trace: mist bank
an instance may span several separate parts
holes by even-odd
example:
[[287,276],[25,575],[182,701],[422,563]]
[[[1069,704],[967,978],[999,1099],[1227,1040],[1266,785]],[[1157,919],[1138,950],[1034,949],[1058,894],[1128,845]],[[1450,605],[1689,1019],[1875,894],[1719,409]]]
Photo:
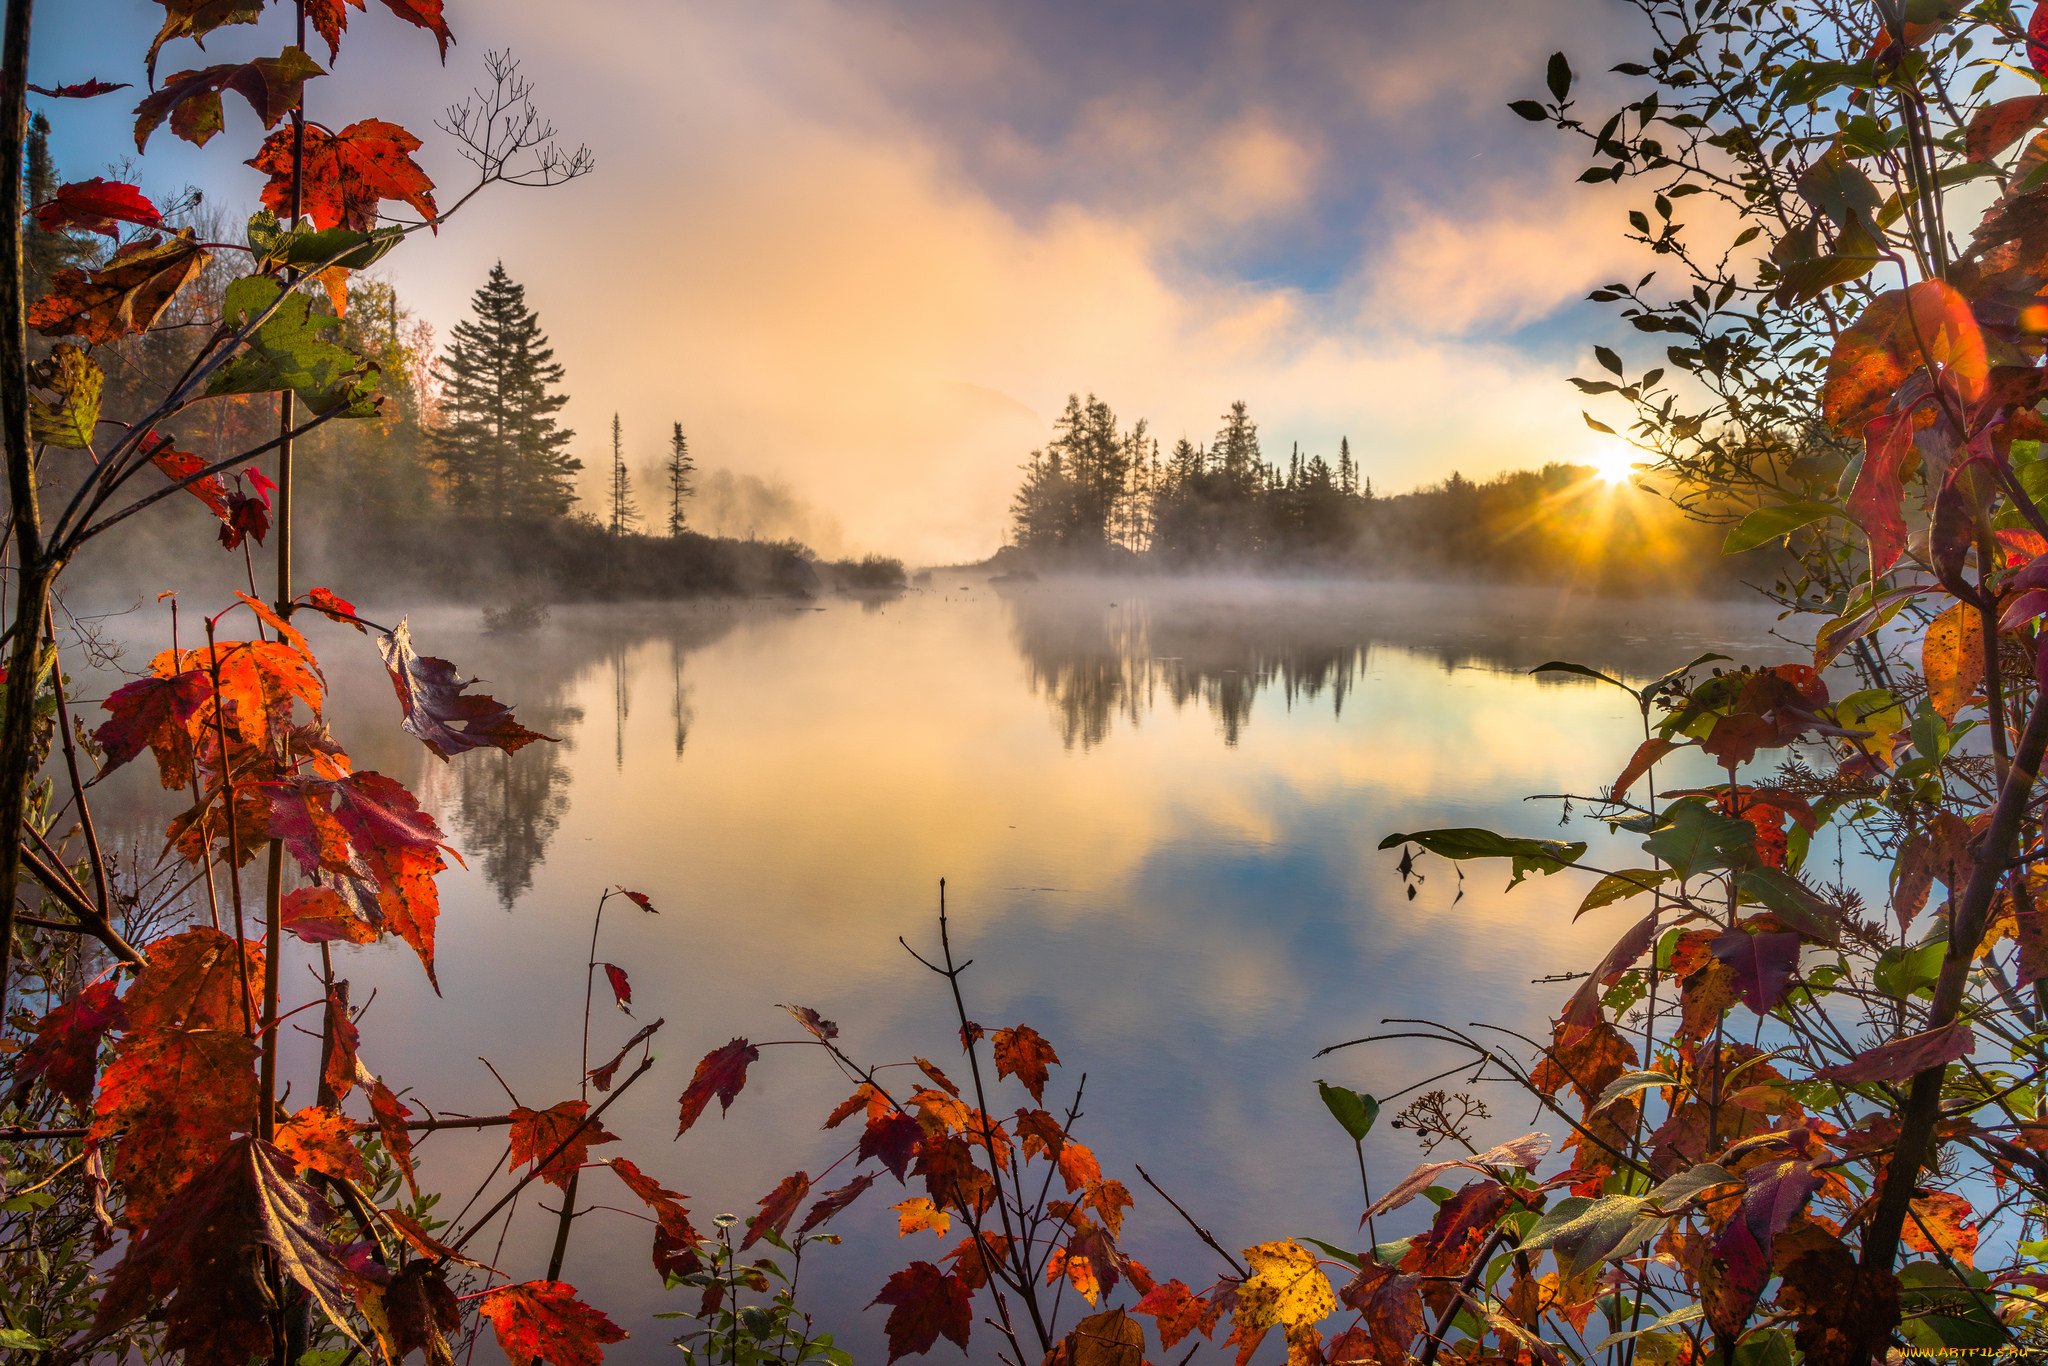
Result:
[[[616,534],[590,519],[572,516],[519,519],[465,517],[432,511],[412,516],[360,517],[336,500],[299,508],[293,574],[296,587],[327,586],[355,601],[468,606],[498,610],[592,603],[770,598],[802,601],[836,593],[865,595],[901,592],[907,580],[901,563],[881,557],[829,561],[798,541],[743,539],[684,531],[674,535]],[[219,523],[195,500],[178,498],[147,509],[114,554],[89,546],[76,567],[71,586],[81,610],[111,610],[174,587],[198,605],[256,588],[271,597],[268,566],[252,580],[249,556],[220,544]]]

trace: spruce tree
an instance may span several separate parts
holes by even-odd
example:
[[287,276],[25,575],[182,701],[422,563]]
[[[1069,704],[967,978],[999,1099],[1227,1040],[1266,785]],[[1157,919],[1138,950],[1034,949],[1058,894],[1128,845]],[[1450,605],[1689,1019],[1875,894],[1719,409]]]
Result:
[[90,244],[78,234],[70,232],[47,232],[40,225],[32,210],[54,198],[61,182],[50,151],[50,123],[42,113],[32,115],[26,137],[23,166],[25,205],[30,211],[25,219],[22,249],[25,297],[36,299],[48,292],[55,273],[63,267],[87,264],[94,252]]
[[687,440],[680,423],[676,422],[673,428],[670,456],[666,471],[668,479],[670,498],[668,529],[670,537],[681,535],[687,527],[683,501],[693,494],[694,459],[689,454]]
[[434,435],[433,459],[445,478],[449,500],[458,511],[500,519],[548,517],[564,515],[575,500],[574,481],[583,464],[566,450],[574,433],[558,427],[554,416],[569,400],[558,388],[565,377],[534,312],[526,306],[523,286],[512,281],[500,261],[472,299],[474,317],[456,326],[436,368],[443,390],[441,427]]
[[623,457],[621,418],[615,412],[612,425],[612,466],[610,492],[611,517],[610,530],[613,536],[622,536],[633,529],[639,514],[630,486],[630,475]]

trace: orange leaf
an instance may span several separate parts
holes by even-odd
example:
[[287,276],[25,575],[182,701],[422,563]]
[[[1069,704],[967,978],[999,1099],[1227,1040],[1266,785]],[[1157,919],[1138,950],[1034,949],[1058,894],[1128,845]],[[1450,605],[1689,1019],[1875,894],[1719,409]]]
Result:
[[943,1238],[950,1228],[950,1215],[940,1209],[927,1197],[913,1197],[890,1207],[899,1215],[899,1237],[905,1237],[922,1230],[928,1230]]
[[354,1143],[355,1124],[335,1110],[314,1106],[303,1108],[276,1130],[274,1144],[303,1171],[314,1172],[340,1179],[368,1182],[372,1179],[366,1163]]
[[1922,649],[1922,668],[1928,687],[1929,703],[1945,722],[1952,722],[1960,709],[1982,684],[1984,665],[1982,614],[1970,604],[1958,602],[1946,609],[1928,626]]
[[578,1300],[572,1285],[550,1281],[533,1281],[500,1287],[482,1295],[478,1312],[492,1323],[500,1346],[509,1362],[545,1361],[554,1366],[602,1366],[602,1346],[624,1340],[628,1335],[605,1315]]
[[1051,1045],[1030,1026],[1021,1024],[1013,1029],[997,1029],[993,1036],[993,1049],[998,1078],[1015,1075],[1036,1101],[1042,1101],[1049,1066],[1058,1064],[1059,1060]]
[[[381,200],[402,200],[431,222],[436,216],[432,181],[410,156],[423,144],[400,126],[378,119],[364,119],[336,133],[309,123],[305,129],[305,155],[301,210],[320,229],[339,227],[366,232],[376,227]],[[282,129],[268,137],[249,165],[271,177],[261,193],[264,205],[282,216],[291,210],[293,130]]]
[[63,268],[53,278],[51,292],[28,309],[27,323],[46,336],[76,336],[95,344],[114,341],[150,329],[180,291],[200,275],[210,257],[187,229],[167,239],[133,242],[122,248],[104,265],[90,270]]
[[618,1140],[598,1123],[583,1124],[590,1108],[584,1100],[569,1100],[539,1112],[522,1106],[511,1109],[510,1171],[544,1162],[539,1179],[566,1191],[571,1177],[584,1163],[589,1148]]

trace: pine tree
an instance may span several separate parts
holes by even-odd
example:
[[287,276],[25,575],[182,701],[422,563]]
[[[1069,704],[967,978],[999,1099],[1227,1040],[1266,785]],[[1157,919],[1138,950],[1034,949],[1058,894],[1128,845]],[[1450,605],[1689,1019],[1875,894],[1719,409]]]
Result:
[[55,196],[60,180],[49,148],[50,124],[44,114],[36,113],[31,119],[26,139],[24,159],[24,203],[31,211],[25,220],[22,246],[25,296],[33,300],[47,293],[55,273],[62,267],[85,264],[93,254],[90,245],[76,233],[43,231],[32,211]]
[[612,427],[612,465],[610,495],[610,530],[613,537],[622,536],[633,529],[639,515],[631,490],[629,473],[623,457],[621,418],[615,412]]
[[694,460],[689,453],[686,437],[680,423],[675,422],[671,442],[671,452],[666,471],[668,480],[670,499],[668,530],[671,537],[679,536],[687,529],[684,501],[694,493],[693,477],[695,470]]
[[474,317],[456,326],[436,368],[442,388],[442,426],[434,435],[433,458],[446,480],[448,497],[459,511],[500,519],[561,516],[575,501],[574,480],[583,463],[566,451],[574,432],[557,427],[554,416],[569,400],[557,388],[565,376],[534,313],[525,303],[524,288],[511,280],[500,261],[472,299]]

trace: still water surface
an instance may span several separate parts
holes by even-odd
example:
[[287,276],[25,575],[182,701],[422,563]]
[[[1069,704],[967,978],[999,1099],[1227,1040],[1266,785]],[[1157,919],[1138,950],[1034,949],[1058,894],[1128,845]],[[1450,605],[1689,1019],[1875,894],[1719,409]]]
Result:
[[[377,993],[363,1028],[365,1062],[445,1110],[492,1114],[507,1103],[482,1057],[533,1107],[575,1096],[590,912],[607,885],[646,891],[658,916],[612,901],[598,954],[631,974],[635,1019],[601,1001],[591,1048],[600,1060],[642,1022],[663,1016],[656,1068],[606,1114],[620,1152],[689,1197],[693,1218],[745,1212],[789,1171],[823,1172],[853,1136],[818,1124],[850,1087],[815,1049],[768,1048],[734,1108],[674,1142],[675,1102],[698,1056],[738,1034],[760,1042],[797,1033],[777,1003],[807,1004],[841,1025],[848,1050],[869,1062],[959,1056],[949,999],[896,941],[932,944],[937,881],[944,876],[973,1016],[990,1028],[1030,1021],[1063,1057],[1047,1105],[1089,1076],[1078,1135],[1137,1196],[1124,1242],[1157,1273],[1205,1285],[1220,1269],[1132,1170],[1139,1161],[1231,1247],[1291,1235],[1353,1243],[1361,1205],[1351,1145],[1320,1107],[1318,1076],[1385,1096],[1456,1061],[1402,1044],[1311,1056],[1406,1015],[1536,1028],[1569,989],[1531,979],[1591,963],[1623,922],[1572,922],[1574,887],[1541,877],[1504,896],[1505,874],[1482,868],[1459,887],[1442,863],[1411,902],[1378,840],[1388,831],[1465,824],[1553,833],[1560,809],[1526,794],[1597,791],[1641,739],[1635,703],[1611,687],[1529,677],[1531,666],[1559,657],[1644,679],[1711,649],[1744,660],[1781,660],[1767,612],[1749,606],[1574,600],[1532,590],[1397,587],[1034,585],[1000,593],[975,578],[944,576],[896,602],[567,610],[533,636],[487,638],[469,614],[426,612],[412,620],[422,650],[452,658],[560,743],[439,763],[398,731],[374,652],[337,626],[318,636],[335,690],[329,720],[359,762],[414,783],[469,863],[443,876],[439,1001],[402,945],[344,954],[357,1002]],[[892,1269],[951,1249],[925,1232],[899,1249],[887,1180],[834,1224],[848,1242],[806,1258],[804,1302],[863,1360],[882,1360],[882,1309],[862,1312]],[[661,1293],[647,1264],[648,1226],[602,1209],[578,1222],[564,1275],[634,1332],[617,1361],[662,1361],[672,1329],[651,1316],[694,1297]],[[423,1145],[424,1176],[458,1203],[503,1151],[501,1138],[442,1134]],[[499,1262],[519,1277],[540,1275],[554,1221],[529,1197]],[[1418,1154],[1391,1129],[1368,1147],[1375,1186],[1399,1179]],[[1482,1139],[1542,1127],[1503,1093]],[[606,1173],[590,1173],[583,1198],[634,1206]],[[993,1334],[977,1326],[975,1360],[993,1360]]]

